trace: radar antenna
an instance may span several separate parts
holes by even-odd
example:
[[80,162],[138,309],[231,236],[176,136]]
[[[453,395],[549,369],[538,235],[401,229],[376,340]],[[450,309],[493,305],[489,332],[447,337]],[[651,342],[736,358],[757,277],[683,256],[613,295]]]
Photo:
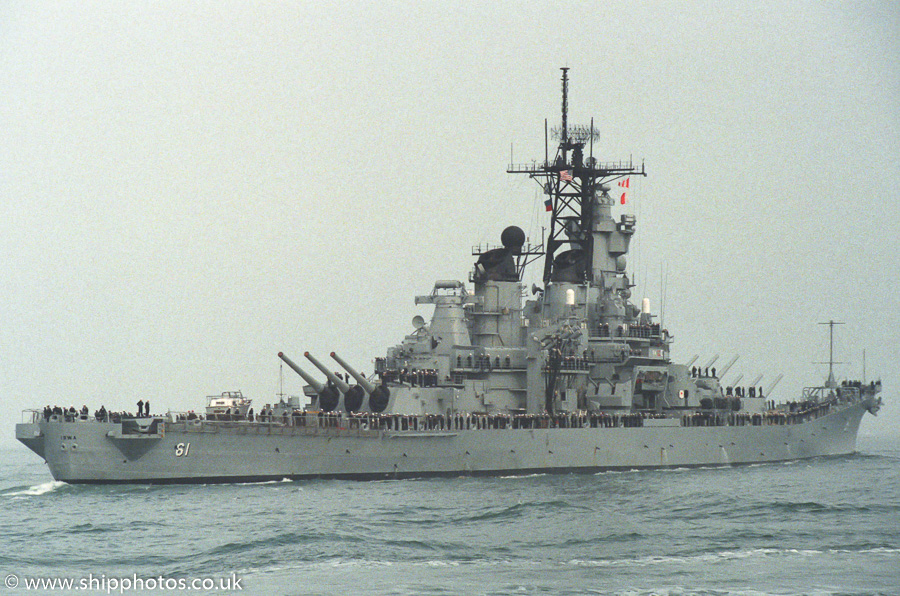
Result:
[[563,144],[567,144],[567,121],[568,103],[567,99],[568,93],[568,78],[567,74],[569,69],[567,66],[560,69],[563,71],[562,78],[562,95],[561,126],[561,140]]

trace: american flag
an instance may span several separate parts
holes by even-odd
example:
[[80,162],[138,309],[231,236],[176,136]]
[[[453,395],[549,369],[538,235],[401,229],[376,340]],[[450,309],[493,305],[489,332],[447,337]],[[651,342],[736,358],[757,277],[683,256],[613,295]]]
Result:
[[573,179],[571,172],[567,170],[564,170],[560,172],[560,179],[566,181],[572,181]]

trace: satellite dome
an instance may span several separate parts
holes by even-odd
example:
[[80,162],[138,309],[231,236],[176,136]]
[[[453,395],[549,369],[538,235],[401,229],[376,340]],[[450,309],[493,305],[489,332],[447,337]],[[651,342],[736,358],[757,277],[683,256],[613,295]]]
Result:
[[508,249],[520,249],[525,242],[526,238],[524,231],[520,228],[516,226],[509,226],[502,231],[501,238],[501,242],[504,247]]

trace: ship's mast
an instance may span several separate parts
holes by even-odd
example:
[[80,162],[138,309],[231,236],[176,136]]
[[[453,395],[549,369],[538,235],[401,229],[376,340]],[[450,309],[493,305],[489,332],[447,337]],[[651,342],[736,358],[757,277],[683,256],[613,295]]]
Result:
[[[657,342],[662,354],[667,348],[656,325],[655,336],[651,337],[650,312],[642,313],[629,300],[631,287],[625,271],[625,256],[635,223],[633,216],[623,214],[618,221],[613,219],[609,183],[614,180],[646,175],[642,164],[638,168],[630,161],[601,163],[593,156],[593,144],[599,137],[592,120],[589,126],[570,124],[568,114],[569,83],[568,68],[563,67],[561,79],[561,123],[551,131],[558,144],[555,156],[551,161],[545,123],[545,160],[528,164],[511,164],[506,172],[526,174],[539,183],[546,197],[545,206],[550,215],[549,233],[544,241],[544,290],[533,313],[540,313],[541,325],[548,328],[547,335],[528,361],[529,412],[553,412],[561,391],[579,392],[581,382],[561,370],[566,359],[583,357],[590,341],[595,349],[610,353],[623,354],[630,350],[630,342]],[[539,404],[532,396],[538,396],[540,379],[543,383],[544,403]],[[638,332],[648,334],[638,340],[638,334],[628,330],[634,324]]]
[[561,145],[565,145],[567,142],[567,119],[568,103],[567,99],[568,93],[568,80],[567,73],[569,69],[567,66],[560,69],[563,71],[562,78],[562,99],[561,122]]
[[[552,131],[559,143],[554,161],[546,158],[543,163],[511,164],[506,172],[527,174],[538,181],[547,197],[545,205],[551,213],[550,230],[546,241],[545,264],[543,278],[545,283],[552,281],[558,268],[574,269],[577,284],[593,282],[593,239],[594,208],[599,193],[605,193],[608,189],[604,182],[628,176],[646,176],[643,164],[638,168],[631,161],[600,163],[593,157],[593,143],[599,136],[591,121],[591,126],[568,126],[568,67],[563,67],[561,81],[562,96],[561,127]],[[590,145],[588,156],[583,155],[589,141]]]
[[833,364],[842,364],[833,360],[833,336],[834,326],[845,324],[842,322],[837,322],[833,320],[826,322],[820,322],[819,325],[829,325],[829,370],[828,379],[826,382],[826,387],[831,388],[837,387],[833,372]]
[[279,401],[282,402],[284,401],[284,390],[283,365],[279,365],[279,391],[277,395],[279,397]]

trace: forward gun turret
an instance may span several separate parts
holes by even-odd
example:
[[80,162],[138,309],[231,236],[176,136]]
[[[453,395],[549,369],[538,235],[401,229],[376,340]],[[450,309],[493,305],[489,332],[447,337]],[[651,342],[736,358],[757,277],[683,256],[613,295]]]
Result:
[[334,387],[322,383],[307,373],[289,358],[281,352],[277,355],[291,368],[296,372],[311,386],[318,396],[319,407],[325,411],[331,411],[336,408],[340,400],[340,396]]
[[358,385],[352,387],[332,372],[313,356],[309,352],[305,352],[304,356],[314,364],[343,395],[343,408],[338,408],[350,412],[358,411],[363,404],[366,393],[364,389]]
[[368,395],[369,401],[369,408],[375,412],[381,412],[385,410],[389,402],[390,394],[389,388],[383,385],[377,386],[373,384],[369,381],[340,357],[336,353],[332,352],[331,357],[352,376]]

